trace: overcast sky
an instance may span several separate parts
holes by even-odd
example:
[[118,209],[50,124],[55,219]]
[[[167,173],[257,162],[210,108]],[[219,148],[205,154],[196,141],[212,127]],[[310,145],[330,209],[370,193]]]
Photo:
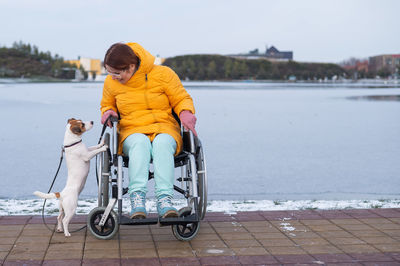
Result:
[[141,44],[152,53],[164,57],[187,54],[222,54],[243,53],[256,48],[263,52],[266,46],[274,45],[278,50],[294,52],[294,60],[314,62],[339,62],[350,57],[366,58],[370,56],[381,54],[400,53],[400,1],[394,0],[258,0],[239,1],[233,0],[142,0],[113,1],[91,0],[0,0],[0,46],[11,46],[14,41],[21,41],[37,45],[40,50],[58,54],[66,59],[75,59],[79,56],[103,59],[105,51],[111,44],[121,41],[133,41]]

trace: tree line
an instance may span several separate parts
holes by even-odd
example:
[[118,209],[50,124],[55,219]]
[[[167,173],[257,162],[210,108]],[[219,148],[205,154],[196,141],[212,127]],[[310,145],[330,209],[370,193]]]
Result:
[[53,57],[49,51],[46,52],[40,51],[38,47],[34,45],[24,43],[20,41],[21,42],[14,42],[11,48],[4,47],[0,47],[0,77],[24,77],[28,78],[37,77],[50,77],[60,79],[74,79],[76,66],[65,62],[63,58],[56,54]]
[[257,60],[251,59],[240,59],[226,56],[216,55],[186,55],[167,58],[163,64],[169,66],[174,69],[181,79],[200,80],[286,80],[293,76],[298,80],[311,80],[329,78],[336,76],[338,77],[347,75],[347,71],[338,65],[329,63],[301,63],[293,61],[281,62],[272,62],[268,60],[261,59]]

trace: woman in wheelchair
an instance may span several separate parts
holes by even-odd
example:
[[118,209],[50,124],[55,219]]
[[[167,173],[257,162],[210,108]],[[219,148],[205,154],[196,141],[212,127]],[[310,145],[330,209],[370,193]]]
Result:
[[[182,149],[181,129],[172,112],[178,114],[182,125],[193,132],[197,136],[195,129],[196,118],[194,115],[195,111],[192,99],[183,86],[179,78],[173,70],[165,66],[154,65],[154,57],[140,45],[136,43],[115,43],[107,50],[104,60],[104,66],[109,75],[105,79],[101,104],[101,122],[104,124],[110,116],[119,117],[119,138],[118,153],[129,156],[129,192],[131,203],[131,211],[130,215],[131,219],[145,218],[147,213],[145,206],[150,163],[152,159],[154,169],[155,191],[157,202],[157,210],[160,217],[165,218],[178,216],[178,212],[172,205],[172,200],[174,188],[174,155],[179,154]],[[112,128],[112,123],[108,121],[108,126]]]

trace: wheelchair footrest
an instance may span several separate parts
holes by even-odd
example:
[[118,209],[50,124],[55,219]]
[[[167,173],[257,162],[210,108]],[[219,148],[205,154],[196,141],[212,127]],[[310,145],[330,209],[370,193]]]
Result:
[[163,226],[173,225],[180,224],[196,223],[199,222],[199,219],[197,215],[196,214],[192,214],[190,215],[185,217],[163,218],[159,218],[160,225]]
[[136,219],[132,219],[126,216],[122,215],[121,218],[120,224],[123,225],[144,225],[157,224],[158,222],[158,218],[154,218]]

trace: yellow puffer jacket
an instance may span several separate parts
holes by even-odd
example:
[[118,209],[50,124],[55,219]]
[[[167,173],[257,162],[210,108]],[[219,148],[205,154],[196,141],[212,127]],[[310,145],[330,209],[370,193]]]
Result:
[[189,110],[194,114],[195,112],[192,99],[185,89],[176,73],[170,67],[154,65],[155,57],[137,43],[127,43],[140,59],[140,65],[138,69],[126,84],[122,84],[108,75],[105,80],[103,90],[103,94],[101,102],[101,114],[110,109],[120,113],[121,119],[119,125],[119,154],[122,154],[122,142],[130,135],[136,133],[141,133],[146,134],[152,142],[158,133],[166,133],[170,135],[176,140],[177,146],[176,155],[182,150],[182,141],[179,125],[172,115],[172,108],[178,116],[182,110]]

